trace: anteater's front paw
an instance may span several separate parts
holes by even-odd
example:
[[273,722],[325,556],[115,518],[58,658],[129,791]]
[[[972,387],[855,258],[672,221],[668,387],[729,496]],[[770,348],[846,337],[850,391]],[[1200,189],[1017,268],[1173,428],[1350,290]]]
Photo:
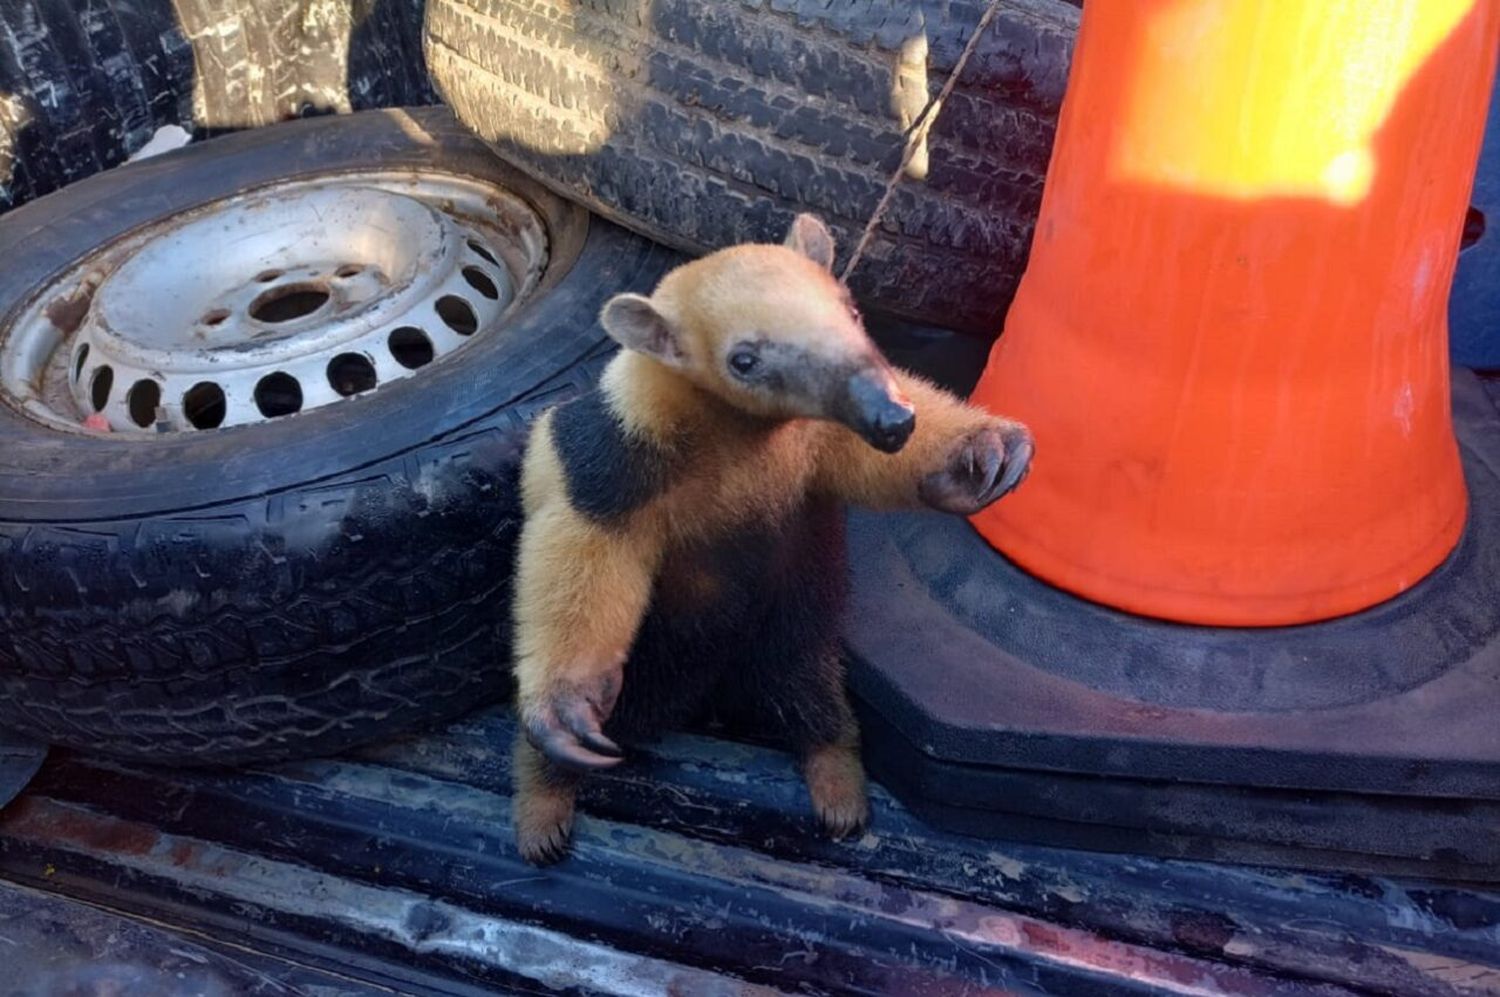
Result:
[[977,513],[1018,486],[1030,470],[1034,447],[1029,431],[1016,423],[996,422],[969,433],[950,452],[943,468],[927,475],[919,484],[919,495],[924,503],[937,510],[962,515]]
[[574,771],[592,770],[612,767],[622,760],[623,750],[603,732],[603,726],[610,716],[621,687],[623,676],[622,661],[612,667],[596,670],[586,678],[558,681],[531,702],[522,702],[520,711],[523,728],[529,743],[555,764]]

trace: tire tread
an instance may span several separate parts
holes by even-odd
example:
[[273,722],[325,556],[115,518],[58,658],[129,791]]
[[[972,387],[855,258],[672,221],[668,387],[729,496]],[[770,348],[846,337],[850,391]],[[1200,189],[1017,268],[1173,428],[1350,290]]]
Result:
[[[686,251],[702,252],[743,241],[775,241],[798,210],[817,211],[834,231],[846,259],[904,149],[899,124],[886,105],[896,52],[904,39],[928,26],[930,93],[940,87],[983,9],[983,3],[916,4],[886,0],[657,1],[648,7],[633,0],[431,0],[426,23],[427,59],[440,90],[459,116],[509,160],[557,191],[620,223]],[[877,309],[993,336],[1024,266],[1050,151],[1078,11],[1060,0],[1026,0],[997,21],[932,130],[932,169],[926,182],[902,184],[851,286]]]

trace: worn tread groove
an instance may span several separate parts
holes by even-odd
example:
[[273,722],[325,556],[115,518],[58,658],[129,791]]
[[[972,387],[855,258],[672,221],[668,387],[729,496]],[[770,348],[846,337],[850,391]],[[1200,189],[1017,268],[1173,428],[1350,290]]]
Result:
[[[435,104],[421,52],[422,0],[392,0],[371,5],[342,0],[309,6],[306,0],[261,0],[253,4],[225,4],[217,0],[176,0],[172,3],[123,3],[118,0],[94,0],[88,3],[0,3],[0,96],[16,99],[25,111],[21,121],[10,123],[0,106],[0,213],[120,163],[146,143],[160,126],[178,125],[201,137],[227,130],[261,126],[314,111]],[[7,169],[5,150],[13,146],[16,162]],[[348,38],[342,36],[343,16],[349,18]]]
[[[926,29],[931,47],[928,86],[935,93],[983,10],[976,2],[783,2],[491,0],[433,0],[428,7],[425,47],[436,83],[458,115],[502,154],[541,181],[612,219],[677,248],[699,253],[742,241],[775,241],[798,209],[823,214],[847,254],[901,154],[904,138],[886,103],[897,49],[911,33]],[[1077,19],[1077,9],[1059,0],[1022,0],[996,22],[932,130],[932,169],[926,182],[903,184],[851,285],[875,309],[994,336],[1026,259]]]

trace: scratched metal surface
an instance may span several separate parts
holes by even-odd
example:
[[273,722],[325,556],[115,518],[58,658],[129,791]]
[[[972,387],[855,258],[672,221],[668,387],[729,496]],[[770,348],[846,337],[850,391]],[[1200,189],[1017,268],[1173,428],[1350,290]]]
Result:
[[291,994],[348,997],[388,993],[388,990],[230,944],[208,942],[51,894],[0,884],[0,993],[126,997],[276,997]]
[[[773,750],[697,736],[673,736],[590,790],[573,860],[545,871],[523,865],[513,849],[509,827],[508,714],[498,711],[434,734],[366,750],[349,758],[235,772],[159,771],[59,754],[49,759],[27,792],[0,813],[0,937],[19,902],[3,885],[95,906],[163,932],[189,932],[195,946],[293,965],[363,986],[421,993],[469,993],[495,989],[592,993],[1211,994],[1500,994],[1500,894],[1366,878],[1324,877],[983,842],[931,832],[877,789],[873,830],[859,841],[834,845],[814,835],[804,790],[788,758]],[[17,966],[45,956],[33,930],[30,946],[1,945]],[[139,963],[149,969],[164,950],[155,942],[139,946]]]

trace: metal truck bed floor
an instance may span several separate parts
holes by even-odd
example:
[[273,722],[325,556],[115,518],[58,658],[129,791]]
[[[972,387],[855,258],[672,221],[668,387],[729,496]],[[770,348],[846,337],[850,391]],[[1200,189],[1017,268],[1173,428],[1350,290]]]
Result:
[[157,770],[56,753],[22,796],[0,814],[0,992],[79,992],[59,984],[58,970],[96,981],[103,966],[144,994],[581,992],[586,993],[1231,993],[1500,993],[1500,894],[1366,878],[1316,876],[985,842],[932,832],[876,788],[874,828],[859,841],[834,845],[815,836],[804,789],[789,758],[769,749],[698,736],[675,736],[595,784],[585,800],[572,860],[543,871],[519,861],[509,828],[509,713],[496,711],[439,733],[370,749],[348,758],[242,771]]

